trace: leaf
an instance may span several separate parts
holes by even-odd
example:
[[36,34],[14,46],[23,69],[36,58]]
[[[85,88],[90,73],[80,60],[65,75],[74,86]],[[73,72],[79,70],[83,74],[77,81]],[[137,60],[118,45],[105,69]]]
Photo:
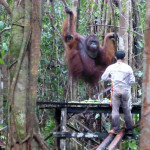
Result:
[[144,44],[140,41],[138,41],[139,47],[142,48],[143,48]]
[[141,71],[139,71],[135,74],[139,77],[142,77],[143,76],[143,72]]
[[138,146],[136,145],[136,141],[134,140],[132,142],[131,140],[129,144],[129,148],[131,148],[133,150],[138,150]]
[[0,64],[5,64],[3,60],[0,58]]
[[142,89],[139,89],[138,92],[139,96],[143,95],[142,94]]
[[95,117],[96,120],[100,115],[101,114],[96,114]]
[[4,51],[8,51],[8,47],[6,43],[4,43],[2,44],[2,48]]
[[[94,12],[94,16],[97,17],[99,16],[99,12]],[[95,19],[96,22],[98,19]]]
[[4,18],[4,16],[1,16],[1,20],[5,19]]
[[90,5],[90,7],[92,7],[96,5],[95,1],[94,3],[93,1]]

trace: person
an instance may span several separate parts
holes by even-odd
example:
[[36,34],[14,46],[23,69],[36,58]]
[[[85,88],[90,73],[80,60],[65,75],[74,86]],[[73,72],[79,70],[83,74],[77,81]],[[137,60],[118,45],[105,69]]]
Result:
[[124,63],[125,59],[125,52],[121,50],[120,50],[116,52],[115,57],[115,58],[117,62],[107,67],[104,73],[102,74],[101,79],[103,81],[111,81],[113,84],[112,103],[112,121],[111,128],[112,128],[109,132],[109,133],[118,134],[120,131],[120,119],[119,110],[120,106],[122,107],[124,115],[124,118],[126,126],[127,134],[133,134],[132,119],[131,110],[129,105],[131,93],[131,86],[135,81],[135,79],[132,68],[128,65]]

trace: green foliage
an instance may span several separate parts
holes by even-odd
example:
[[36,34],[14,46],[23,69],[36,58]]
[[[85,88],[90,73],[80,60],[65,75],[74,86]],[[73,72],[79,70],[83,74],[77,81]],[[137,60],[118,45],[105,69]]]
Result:
[[123,145],[123,150],[127,150],[129,148],[132,150],[139,150],[139,148],[136,141],[134,140],[126,140]]
[[6,43],[2,43],[2,51],[7,52],[8,51],[8,47]]
[[140,117],[139,114],[135,114],[134,117],[136,122],[139,122],[140,121]]
[[93,7],[97,5],[95,2],[92,2],[90,5],[90,7]]
[[[9,49],[8,48],[9,42],[10,36],[9,38],[10,34],[10,30],[7,30],[3,32],[2,33],[0,36],[0,51],[2,59],[1,57],[0,60],[0,64],[4,64],[4,62],[2,58],[7,54]],[[6,17],[5,11],[6,11],[4,7],[2,7],[0,13],[0,21],[1,19],[0,24],[0,32],[4,30],[4,29],[9,27],[10,25],[10,20],[8,19],[10,19],[9,15],[7,16]]]
[[[0,140],[4,143],[2,144],[6,144],[6,136],[2,134],[0,134]],[[0,129],[4,128],[3,127],[3,125],[0,125]],[[5,147],[5,145],[0,148],[3,148],[4,150]]]
[[115,7],[115,11],[116,15],[119,15],[120,13],[119,7]]
[[[49,135],[54,128],[56,127],[55,121],[52,119],[50,119],[46,124],[45,128],[44,129],[44,135],[45,137],[49,136]],[[47,141],[48,144],[51,145],[51,149],[54,145],[54,137],[50,137]]]
[[138,95],[141,96],[142,96],[142,89],[139,89],[138,91]]
[[143,75],[143,71],[140,70],[136,72],[135,75],[139,77],[142,77]]
[[[60,37],[52,27],[52,23],[49,19],[47,15],[43,16],[42,24],[43,28],[42,30],[41,49],[41,55],[39,72],[39,76],[38,80],[39,84],[38,97],[41,99],[55,101],[59,101],[64,100],[64,88],[66,84],[68,76],[67,71],[67,67],[64,60],[64,49],[63,44]],[[55,17],[53,20],[53,24],[58,30],[61,34],[62,22],[63,18],[64,20],[64,14],[65,14],[61,3],[55,3],[55,7],[56,5],[58,6],[52,9],[55,13]],[[51,15],[53,13],[52,10],[51,5],[49,10]]]
[[146,7],[146,1],[144,0],[140,0],[136,2],[136,3],[139,8],[140,12],[139,11],[140,15],[140,22],[139,29],[140,27],[143,31],[145,28],[145,21]]
[[0,64],[5,64],[3,60],[3,59],[0,58]]
[[1,31],[4,27],[4,22],[2,21],[0,21],[0,29]]
[[98,119],[100,116],[101,115],[97,113],[95,116],[95,119]]
[[122,10],[124,14],[126,9],[126,4],[127,2],[128,1],[124,0],[122,2]]

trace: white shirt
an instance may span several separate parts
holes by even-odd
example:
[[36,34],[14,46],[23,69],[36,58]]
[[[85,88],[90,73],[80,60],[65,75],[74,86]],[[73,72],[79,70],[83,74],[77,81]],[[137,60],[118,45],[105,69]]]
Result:
[[106,81],[108,80],[109,76],[110,75],[111,75],[111,79],[113,83],[113,88],[125,88],[129,90],[131,89],[131,85],[135,82],[135,79],[132,68],[128,65],[122,62],[116,62],[116,63],[111,65],[107,67],[104,73],[102,74],[101,79],[101,80]]

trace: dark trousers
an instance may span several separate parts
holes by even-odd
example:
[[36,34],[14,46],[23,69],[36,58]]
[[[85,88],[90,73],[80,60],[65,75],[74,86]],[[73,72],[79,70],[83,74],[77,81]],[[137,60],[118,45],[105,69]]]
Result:
[[113,128],[115,132],[119,132],[120,130],[120,119],[119,110],[120,106],[122,107],[124,115],[124,118],[127,130],[131,130],[132,132],[132,121],[131,110],[129,106],[130,95],[130,91],[126,89],[120,88],[118,88],[113,90],[112,101],[112,130]]

